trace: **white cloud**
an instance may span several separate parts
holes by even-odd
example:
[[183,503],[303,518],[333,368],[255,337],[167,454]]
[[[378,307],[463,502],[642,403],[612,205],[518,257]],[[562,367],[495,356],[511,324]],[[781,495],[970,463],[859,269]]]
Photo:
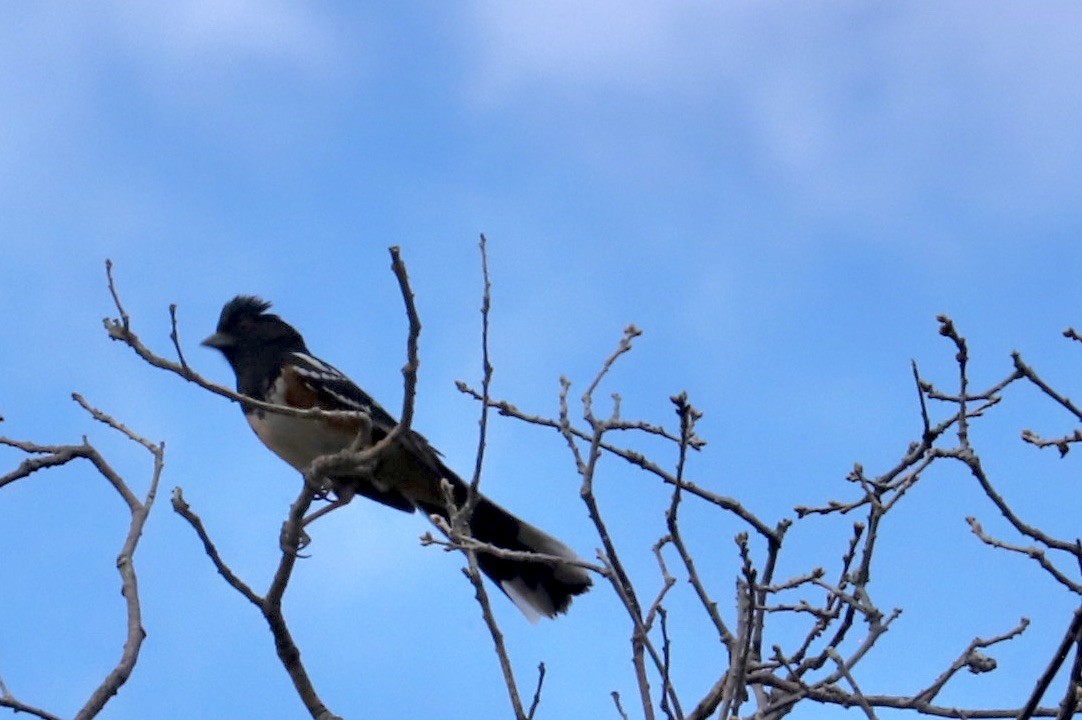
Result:
[[160,4],[116,0],[98,5],[41,2],[6,17],[0,32],[0,94],[6,102],[0,121],[0,179],[22,183],[40,168],[77,164],[80,153],[94,150],[87,141],[128,106],[142,111],[146,99],[165,108],[204,108],[198,118],[214,112],[227,119],[238,95],[253,95],[253,87],[274,88],[274,78],[324,84],[341,78],[344,71],[357,65],[343,60],[344,44],[332,20],[309,3],[278,0],[259,2],[252,0],[189,0]]
[[508,89],[509,85],[538,78],[570,83],[581,81],[603,81],[623,77],[632,71],[645,69],[636,61],[654,56],[668,45],[665,28],[672,13],[668,6],[651,3],[598,2],[585,4],[562,0],[550,3],[531,4],[478,2],[474,10],[487,60],[483,82],[492,83],[493,90]]
[[[641,122],[652,148],[702,147],[718,137],[745,147],[751,167],[735,169],[777,186],[778,196],[813,217],[862,219],[874,224],[888,212],[904,218],[915,205],[936,202],[994,205],[1004,212],[1042,212],[1064,206],[1070,193],[1066,182],[1082,158],[1082,142],[1073,127],[1082,110],[1074,76],[1082,55],[1067,18],[1082,13],[1076,4],[1057,3],[1040,11],[1009,3],[929,3],[798,5],[774,3],[652,3],[635,1],[577,4],[567,1],[534,6],[480,1],[474,5],[480,53],[471,90],[482,107],[563,106],[566,112],[543,115],[545,122],[574,122],[575,128],[560,137],[584,158],[616,132]],[[660,120],[665,114],[716,117],[716,130],[692,135],[680,122]],[[622,115],[614,127],[611,114]]]
[[148,59],[187,65],[210,61],[273,61],[286,63],[294,67],[322,71],[334,60],[337,42],[331,22],[319,16],[313,4],[286,0],[257,1],[253,0],[192,0],[152,5],[124,0],[115,0],[111,9],[110,26],[121,41]]

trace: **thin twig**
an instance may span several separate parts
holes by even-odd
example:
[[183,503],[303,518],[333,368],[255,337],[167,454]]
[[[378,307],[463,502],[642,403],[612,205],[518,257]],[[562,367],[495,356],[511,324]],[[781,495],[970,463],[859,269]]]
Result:
[[1082,633],[1076,632],[1076,639],[1074,653],[1074,660],[1069,674],[1064,697],[1060,704],[1057,720],[1068,720],[1074,716],[1080,700],[1080,692],[1082,692]]
[[617,711],[622,720],[629,720],[629,718],[622,706],[620,696],[618,691],[612,691],[610,694],[614,702]]
[[130,327],[130,318],[124,309],[119,298],[118,293],[116,289],[112,271],[113,265],[111,259],[106,259],[105,263],[108,289],[120,316],[120,324],[125,331]]
[[926,442],[931,440],[931,425],[925,395],[924,387],[921,380],[917,363],[915,359],[910,362],[917,391],[923,427],[922,437]]
[[419,365],[418,348],[421,323],[415,304],[413,291],[410,286],[406,267],[401,258],[399,247],[394,246],[389,249],[392,260],[392,268],[399,285],[409,324],[407,343],[407,363],[402,370],[404,380],[403,407],[399,422],[388,435],[398,436],[409,431],[412,425]]
[[[481,573],[476,549],[468,544],[472,539],[469,523],[475,508],[480,498],[479,487],[482,475],[487,436],[488,403],[483,401],[478,426],[478,439],[474,472],[468,487],[465,502],[461,507],[456,507],[453,490],[445,479],[444,486],[449,521],[446,528],[452,541],[461,543],[467,558],[467,567],[462,570],[472,585],[499,662],[510,703],[517,720],[526,720],[532,716],[540,697],[540,683],[534,697],[534,704],[528,712],[524,710],[513,668],[502,631],[495,617]],[[491,306],[491,284],[488,272],[486,237],[482,233],[479,243],[483,281],[481,310],[482,322],[481,333],[482,355],[482,395],[487,399],[493,371],[489,358],[489,314]]]
[[[569,565],[579,567],[605,577],[610,573],[610,569],[602,565],[577,558],[572,558],[529,551],[510,550],[469,537],[462,536],[456,539],[444,539],[426,531],[420,538],[422,546],[438,546],[448,550],[472,551],[504,559],[520,562],[538,563],[553,566]],[[434,514],[429,518],[439,530],[449,536],[453,534],[450,525],[443,517]]]
[[931,703],[951,678],[963,668],[968,668],[972,673],[986,672],[995,668],[995,662],[989,663],[981,659],[986,657],[979,650],[1010,640],[1022,634],[1029,625],[1029,619],[1023,617],[1017,626],[1010,630],[988,639],[974,638],[949,668],[942,673],[929,686],[915,695],[915,699],[921,702]]
[[193,529],[202,543],[205,552],[218,572],[230,586],[253,604],[262,609],[263,599],[250,586],[237,576],[222,558],[199,516],[191,508],[184,497],[182,488],[176,486],[172,492],[172,506],[175,512],[187,522]]
[[828,649],[828,653],[838,666],[838,670],[851,686],[853,694],[868,720],[878,720],[874,710],[868,701],[864,696],[860,688],[843,658],[842,658],[833,647]]
[[538,678],[537,683],[531,704],[527,713],[527,720],[533,720],[541,699],[541,695],[544,681],[546,674],[546,667],[544,662],[540,662],[538,666]]
[[190,370],[182,350],[179,336],[177,318],[177,305],[173,303],[169,305],[171,329],[170,338],[176,351],[178,360],[181,367],[186,370]]
[[489,315],[491,307],[491,283],[488,267],[486,235],[481,234],[479,244],[481,259],[483,286],[481,310],[482,388],[482,407],[479,423],[479,436],[474,473],[470,483],[470,490],[466,507],[467,514],[472,514],[478,498],[478,489],[481,478],[486,444],[489,402],[491,381],[494,370],[490,360],[489,347]]
[[1054,565],[1043,550],[1035,547],[1026,547],[1009,543],[991,536],[986,533],[979,521],[972,517],[967,517],[966,520],[974,534],[987,545],[1023,555],[1034,560],[1058,582],[1074,593],[1082,595],[1082,584],[1071,579]]
[[1082,421],[1082,410],[1069,399],[1056,391],[1027,364],[1023,361],[1020,353],[1014,351],[1012,358],[1017,373],[1029,380],[1045,394],[1071,413],[1078,419]]
[[[1032,717],[1046,691],[1065,661],[1072,647],[1078,643],[1082,632],[1082,608],[1078,608],[1074,613],[1067,629],[1048,666],[1038,679],[1034,689],[1022,710],[1018,715],[1019,720],[1027,720]],[[1069,684],[1069,690],[1074,690]]]
[[20,712],[35,716],[41,720],[62,720],[57,716],[45,710],[25,703],[20,701],[12,695],[0,678],[0,707],[5,707],[14,711],[16,714]]

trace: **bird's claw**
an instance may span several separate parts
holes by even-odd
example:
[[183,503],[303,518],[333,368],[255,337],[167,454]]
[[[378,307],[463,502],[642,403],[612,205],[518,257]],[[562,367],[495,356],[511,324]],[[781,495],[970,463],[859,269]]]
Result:
[[280,548],[283,554],[291,555],[298,558],[306,558],[310,555],[302,555],[300,551],[306,548],[311,542],[311,538],[302,526],[292,529],[290,523],[284,523],[280,537]]

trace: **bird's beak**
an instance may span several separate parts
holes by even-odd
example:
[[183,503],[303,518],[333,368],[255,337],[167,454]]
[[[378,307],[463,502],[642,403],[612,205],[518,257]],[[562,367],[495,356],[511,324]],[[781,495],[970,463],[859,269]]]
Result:
[[220,332],[216,332],[203,340],[200,345],[221,350],[228,347],[235,345],[235,338],[229,335]]

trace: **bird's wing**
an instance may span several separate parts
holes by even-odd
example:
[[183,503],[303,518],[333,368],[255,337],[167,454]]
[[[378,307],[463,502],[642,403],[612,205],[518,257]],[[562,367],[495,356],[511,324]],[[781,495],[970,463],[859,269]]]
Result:
[[[314,395],[313,402],[305,403],[326,409],[364,412],[370,417],[372,425],[372,441],[376,442],[386,436],[398,422],[387,411],[343,373],[328,363],[305,353],[295,352],[292,357],[292,364],[297,375]],[[455,485],[462,483],[441,461],[439,452],[420,434],[412,430],[399,438],[400,447],[417,463],[426,470],[434,487],[438,485],[439,479],[444,476]],[[415,483],[420,478],[411,478]],[[360,428],[355,422],[353,427]]]

